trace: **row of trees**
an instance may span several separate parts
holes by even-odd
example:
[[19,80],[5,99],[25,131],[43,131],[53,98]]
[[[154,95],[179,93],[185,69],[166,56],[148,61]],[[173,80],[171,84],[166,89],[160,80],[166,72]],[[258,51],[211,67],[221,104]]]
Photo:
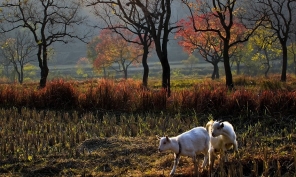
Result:
[[[181,19],[177,24],[170,21],[172,1],[158,1],[152,2],[136,0],[130,1],[124,4],[119,0],[94,0],[89,2],[88,6],[94,7],[97,15],[103,19],[109,19],[104,21],[108,29],[113,30],[118,33],[117,28],[112,24],[121,24],[119,28],[127,28],[136,26],[138,28],[147,30],[152,37],[155,43],[155,48],[163,69],[163,87],[169,91],[170,68],[168,63],[166,46],[168,39],[168,35],[173,29],[177,29],[176,37],[180,39],[179,43],[189,54],[198,49],[199,54],[207,61],[213,64],[214,70],[212,78],[219,78],[218,62],[223,62],[226,76],[226,85],[231,89],[233,85],[231,67],[231,57],[239,65],[243,59],[250,58],[253,60],[260,60],[266,68],[265,76],[270,68],[270,62],[281,55],[282,57],[282,68],[281,81],[286,81],[288,41],[295,31],[296,18],[295,14],[296,2],[292,0],[265,0],[253,1],[245,0],[241,1],[231,0],[200,0],[192,1],[182,0],[182,2],[187,8],[191,15],[186,19]],[[163,35],[153,36],[156,33],[163,33]],[[247,45],[243,45],[248,41]],[[157,31],[150,30],[157,29]]]
[[[207,1],[203,1],[197,0],[197,5],[187,1],[183,1],[187,6],[191,13],[192,17],[191,21],[195,32],[209,32],[215,34],[222,44],[222,50],[224,66],[226,77],[226,85],[232,89],[233,85],[232,76],[230,66],[230,55],[239,45],[241,43],[248,41],[251,36],[262,27],[266,30],[270,31],[270,35],[265,37],[269,38],[275,36],[277,37],[272,41],[267,41],[263,38],[260,37],[259,41],[266,41],[263,43],[271,43],[278,40],[281,45],[282,51],[282,68],[281,81],[286,81],[287,61],[287,51],[288,39],[292,32],[295,31],[296,18],[295,14],[296,6],[296,2],[292,0],[269,0],[247,1],[239,1],[233,0],[221,1],[217,0]],[[266,45],[259,44],[259,48],[266,51]],[[237,26],[241,26],[241,28],[237,28]],[[256,34],[260,34],[260,32]],[[206,24],[204,25],[199,24]],[[242,29],[244,30],[237,30]]]
[[31,40],[26,32],[20,32],[18,31],[15,35],[15,37],[8,38],[4,39],[2,39],[1,44],[1,53],[3,58],[2,59],[2,64],[5,69],[5,70],[8,74],[8,68],[11,63],[13,67],[15,72],[16,72],[19,83],[23,83],[24,68],[26,64],[30,63],[33,59],[32,58],[34,54],[35,45],[29,40]]
[[[55,42],[68,42],[75,38],[86,42],[88,32],[76,33],[80,25],[86,22],[87,17],[82,15],[81,11],[83,7],[87,7],[95,16],[99,17],[102,25],[92,25],[103,30],[88,45],[87,58],[91,60],[95,68],[102,68],[104,72],[107,67],[116,67],[117,71],[122,71],[127,78],[127,68],[131,65],[141,61],[144,69],[143,78],[143,86],[147,87],[149,71],[147,61],[150,50],[155,50],[162,67],[162,87],[167,90],[168,95],[170,95],[170,69],[167,46],[169,41],[169,35],[175,32],[175,37],[179,40],[179,44],[190,54],[196,51],[208,62],[214,65],[213,79],[219,78],[218,63],[223,61],[226,78],[226,87],[233,89],[231,63],[236,63],[238,67],[243,61],[249,59],[261,61],[266,68],[266,76],[270,67],[270,62],[276,58],[282,57],[282,66],[281,81],[286,81],[288,50],[292,54],[296,65],[295,48],[296,0],[194,0],[184,0],[180,1],[168,0],[157,0],[153,1],[141,0],[67,0],[56,1],[52,0],[12,0],[2,2],[0,16],[2,33],[24,28],[28,29],[36,47],[37,58],[41,72],[40,87],[45,87],[49,69],[47,63],[50,46]],[[189,16],[181,20],[172,19],[172,14],[181,12],[172,12],[172,5],[182,4],[182,11],[188,12]]]
[[[87,58],[91,59],[94,67],[97,70],[102,70],[104,77],[107,77],[106,69],[110,67],[114,69],[115,71],[123,73],[123,77],[127,80],[128,75],[127,71],[129,66],[133,64],[134,65],[138,65],[140,58],[143,54],[141,46],[135,43],[127,41],[132,41],[137,42],[138,38],[134,39],[134,35],[128,30],[121,31],[125,38],[115,33],[110,30],[102,30],[98,36],[94,38],[88,45]],[[116,66],[113,66],[115,62]]]
[[[79,25],[80,25],[86,22],[87,17],[82,15],[81,13],[83,2],[79,0],[61,0],[57,1],[53,0],[9,0],[1,1],[0,8],[1,8],[0,15],[0,33],[2,34],[14,31],[21,30],[19,31],[25,30],[29,32],[28,36],[30,36],[34,46],[34,50],[40,69],[40,82],[39,84],[40,88],[45,87],[49,71],[48,64],[48,60],[52,44],[58,42],[68,43],[73,39],[77,39],[84,41],[89,33],[77,33]],[[20,54],[17,54],[19,58],[25,57]],[[32,57],[25,56],[28,60]]]

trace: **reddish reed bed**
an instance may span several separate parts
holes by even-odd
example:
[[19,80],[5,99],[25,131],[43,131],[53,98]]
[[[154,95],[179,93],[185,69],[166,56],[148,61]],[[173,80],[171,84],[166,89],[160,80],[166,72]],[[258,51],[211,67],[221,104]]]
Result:
[[[240,84],[245,83],[244,86],[237,86],[235,90],[229,90],[220,82],[207,80],[200,82],[192,83],[192,87],[172,90],[172,96],[168,98],[165,90],[159,89],[144,89],[141,85],[140,81],[126,80],[117,81],[100,79],[102,80],[91,80],[83,82],[74,81],[54,80],[49,82],[46,88],[38,90],[36,85],[0,85],[0,107],[5,108],[15,107],[18,108],[27,107],[29,108],[68,111],[75,110],[80,112],[97,111],[110,111],[125,112],[129,113],[134,112],[160,112],[181,113],[194,111],[197,114],[208,114],[224,116],[230,115],[253,114],[267,114],[271,115],[279,113],[283,115],[290,115],[296,113],[296,91],[292,89],[293,83],[289,84],[281,84],[276,81],[268,81],[269,85],[267,89],[266,81],[257,80],[247,81],[247,79],[239,80]],[[257,83],[257,85],[247,85],[248,82]]]

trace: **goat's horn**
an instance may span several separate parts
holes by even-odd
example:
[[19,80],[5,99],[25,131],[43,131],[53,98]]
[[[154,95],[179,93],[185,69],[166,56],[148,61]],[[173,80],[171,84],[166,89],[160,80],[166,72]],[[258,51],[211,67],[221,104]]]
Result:
[[219,120],[219,123],[225,122],[223,120]]

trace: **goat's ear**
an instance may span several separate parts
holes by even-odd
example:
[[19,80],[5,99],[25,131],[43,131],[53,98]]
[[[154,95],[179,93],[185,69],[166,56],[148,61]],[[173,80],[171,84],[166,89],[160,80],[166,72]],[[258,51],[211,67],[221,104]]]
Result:
[[169,143],[170,141],[170,140],[168,136],[166,136],[166,139]]
[[156,135],[156,138],[159,140],[162,138],[158,136],[160,135]]
[[221,122],[220,127],[223,128],[224,126],[223,122],[222,124]]

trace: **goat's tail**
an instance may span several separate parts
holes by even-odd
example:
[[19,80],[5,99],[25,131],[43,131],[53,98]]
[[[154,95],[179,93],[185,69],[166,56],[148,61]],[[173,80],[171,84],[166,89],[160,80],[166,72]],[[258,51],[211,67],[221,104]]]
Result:
[[212,120],[210,120],[206,125],[206,129],[208,133],[210,133],[212,128],[211,128],[213,123],[215,122]]

